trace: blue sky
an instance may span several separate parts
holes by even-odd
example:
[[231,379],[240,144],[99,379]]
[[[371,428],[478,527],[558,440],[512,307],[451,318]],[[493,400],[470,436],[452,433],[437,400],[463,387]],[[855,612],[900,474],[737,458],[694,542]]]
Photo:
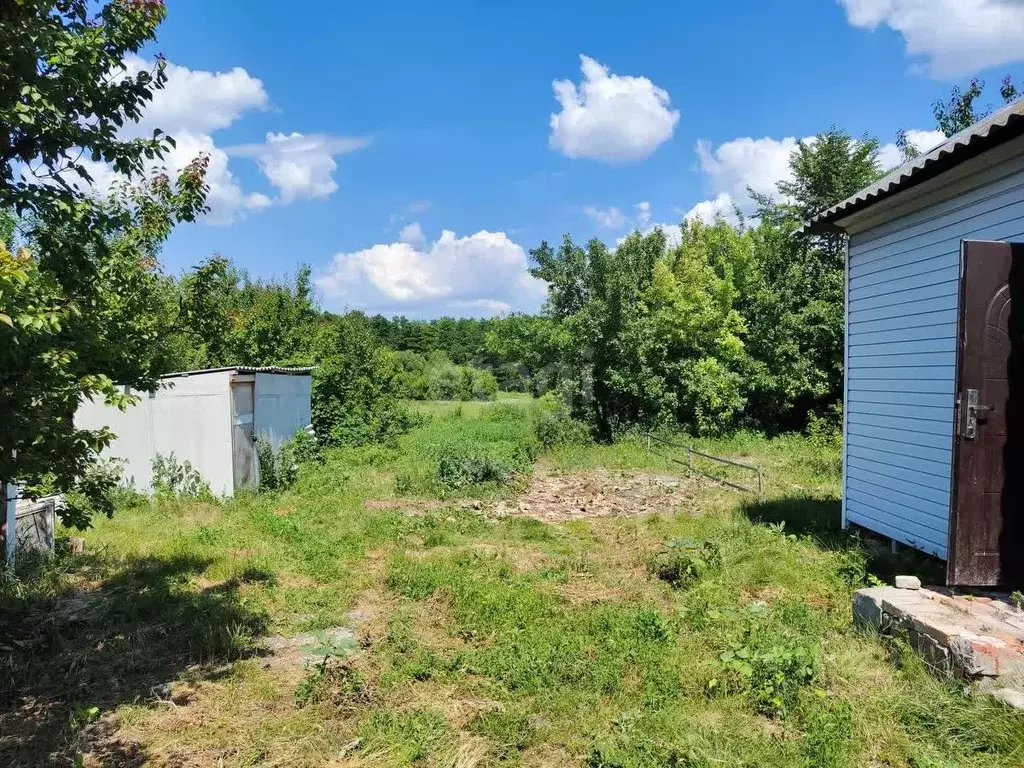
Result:
[[159,94],[145,121],[169,130],[180,142],[171,166],[202,150],[211,153],[211,214],[202,222],[178,228],[163,253],[167,270],[179,272],[218,252],[259,277],[291,273],[300,262],[313,266],[323,307],[423,316],[482,315],[539,307],[543,289],[526,274],[528,249],[569,232],[580,241],[594,235],[613,243],[634,228],[678,225],[684,216],[710,216],[746,206],[746,185],[769,191],[784,173],[793,142],[836,124],[854,134],[868,133],[891,143],[898,128],[913,129],[920,145],[935,142],[931,103],[977,74],[989,83],[986,101],[996,104],[1003,74],[1020,77],[1024,55],[1024,5],[1008,0],[750,0],[711,4],[650,2],[376,3],[271,2],[267,0],[167,0],[169,12],[156,44],[136,66],[160,50],[172,64],[168,90]]

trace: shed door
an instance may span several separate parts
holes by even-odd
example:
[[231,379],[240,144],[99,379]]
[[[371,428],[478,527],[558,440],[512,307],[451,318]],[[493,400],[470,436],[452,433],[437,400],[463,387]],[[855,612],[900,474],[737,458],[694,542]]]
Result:
[[233,475],[235,490],[245,487],[255,487],[258,483],[258,465],[254,441],[254,381],[235,381],[231,385],[232,415]]
[[[1021,584],[1024,547],[1024,383],[1024,244],[965,241],[962,248],[958,365],[958,389],[950,547],[947,576],[950,584],[982,586]],[[1012,311],[1015,297],[1018,311]]]

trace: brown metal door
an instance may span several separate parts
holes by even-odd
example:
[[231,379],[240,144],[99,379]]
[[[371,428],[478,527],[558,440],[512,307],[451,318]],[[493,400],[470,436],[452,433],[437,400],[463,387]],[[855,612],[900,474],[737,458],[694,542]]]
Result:
[[258,483],[258,464],[254,441],[254,381],[235,381],[231,383],[232,417],[233,476],[235,491],[243,487],[256,487]]
[[[1021,526],[1024,519],[1024,467],[1022,449],[1024,438],[1024,362],[1024,244],[964,241],[962,250],[958,364],[958,401],[954,462],[954,486],[947,576],[950,584],[980,586],[1017,585],[1021,582],[1024,539]],[[1015,296],[1019,311],[1012,311]]]

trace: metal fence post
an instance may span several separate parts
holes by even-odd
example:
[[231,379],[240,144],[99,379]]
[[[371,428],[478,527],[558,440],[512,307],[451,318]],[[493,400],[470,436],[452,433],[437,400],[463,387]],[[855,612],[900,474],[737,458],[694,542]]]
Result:
[[5,562],[7,569],[13,570],[16,550],[16,515],[18,492],[18,483],[7,482],[2,484],[3,493],[2,494],[5,512]]

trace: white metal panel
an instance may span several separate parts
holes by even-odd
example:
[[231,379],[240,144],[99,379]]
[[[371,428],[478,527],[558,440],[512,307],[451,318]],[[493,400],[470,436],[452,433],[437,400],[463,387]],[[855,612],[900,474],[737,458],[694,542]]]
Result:
[[173,452],[180,461],[188,460],[210,485],[215,495],[233,494],[230,428],[229,373],[219,371],[167,379],[155,393],[134,393],[142,398],[140,403],[124,412],[99,402],[84,402],[76,412],[75,421],[80,428],[95,429],[106,426],[118,436],[104,454],[126,460],[125,478],[142,491],[149,491],[152,481],[152,460],[157,454],[168,455]]
[[958,194],[851,236],[848,261],[848,340],[846,388],[846,459],[844,469],[844,504],[846,520],[945,558],[948,535],[955,389],[955,361],[960,242],[964,239],[991,240],[1024,240],[1024,158],[1016,157],[999,166],[982,168],[972,181],[957,184]]
[[87,400],[80,405],[75,415],[76,428],[95,430],[108,427],[117,437],[102,454],[103,458],[113,457],[120,458],[125,462],[124,479],[138,489],[147,490],[151,483],[152,438],[150,425],[151,400],[149,394],[135,393],[142,400],[136,405],[130,406],[123,412],[117,408],[105,405],[102,400]]
[[211,372],[168,380],[174,386],[159,391],[151,402],[152,416],[153,454],[169,455],[173,452],[180,461],[188,460],[209,484],[213,493],[219,495],[232,495],[234,490],[231,435],[230,372]]
[[256,373],[255,390],[256,403],[255,408],[255,432],[268,438],[275,449],[294,435],[296,431],[307,427],[311,422],[311,389],[312,377],[308,375],[288,375],[265,373]]

